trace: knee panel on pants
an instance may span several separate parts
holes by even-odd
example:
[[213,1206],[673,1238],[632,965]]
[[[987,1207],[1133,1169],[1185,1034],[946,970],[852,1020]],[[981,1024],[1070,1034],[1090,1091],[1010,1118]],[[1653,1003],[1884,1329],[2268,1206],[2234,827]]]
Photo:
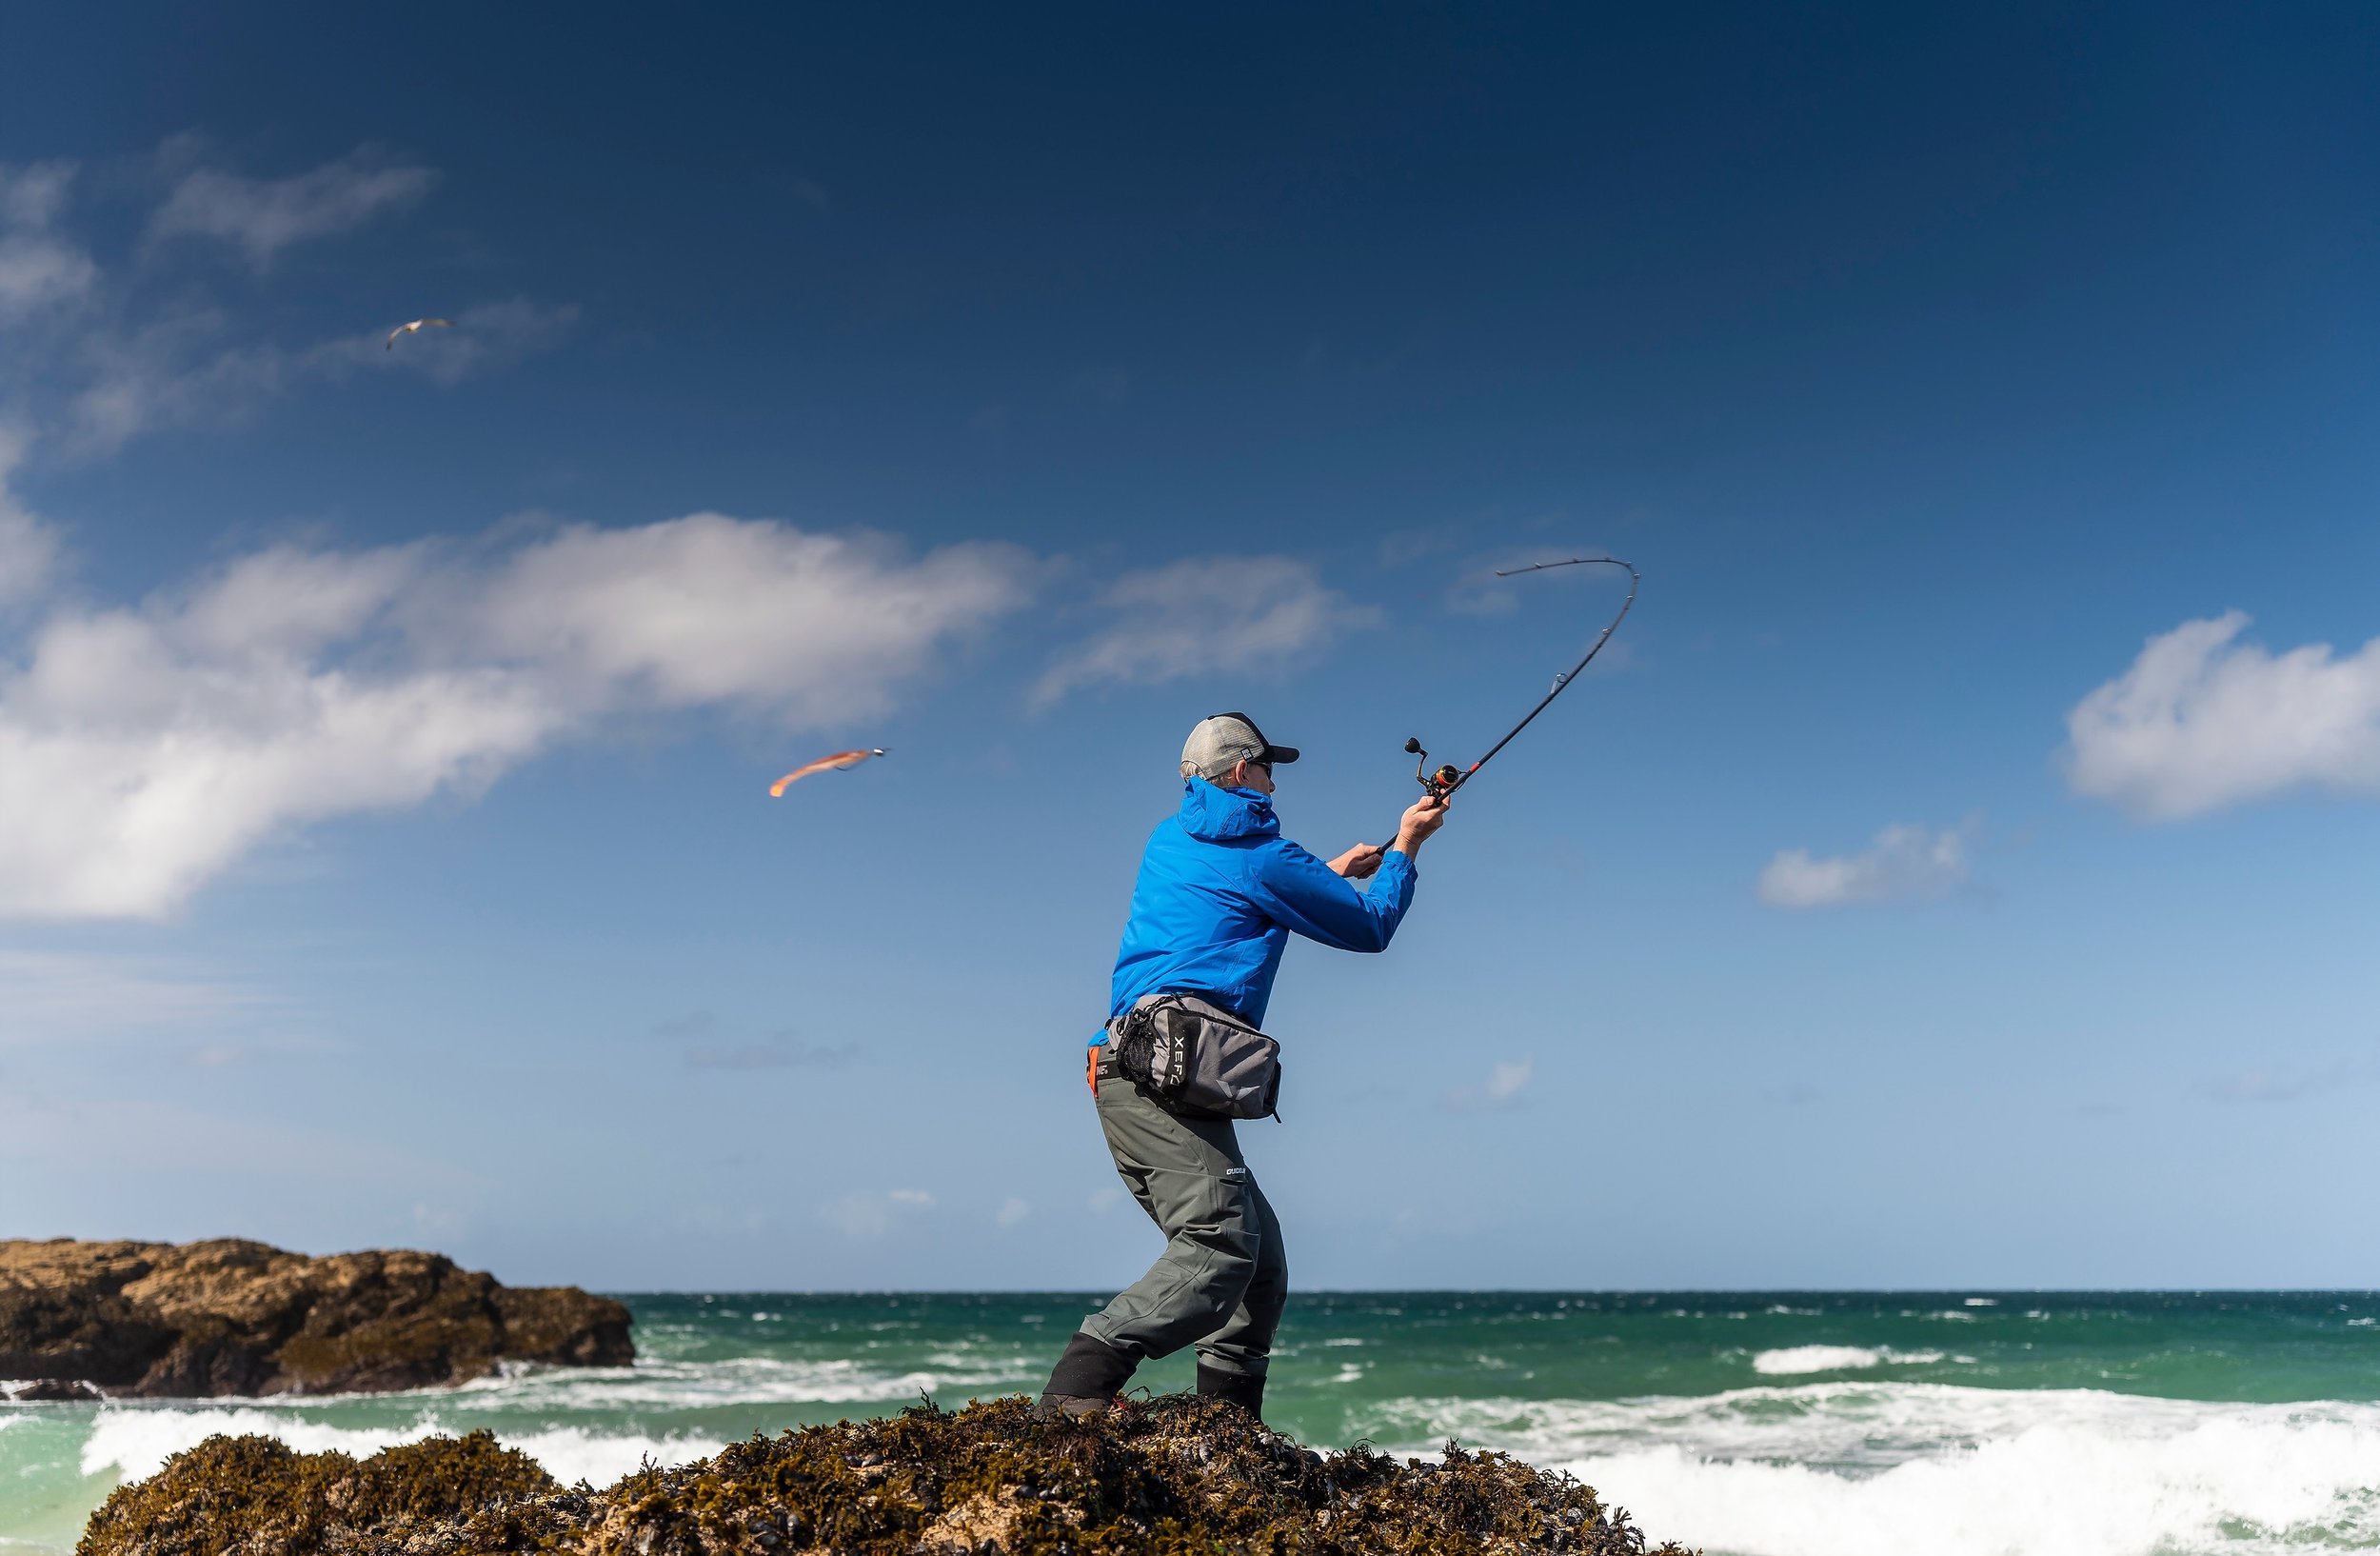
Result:
[[1206,1177],[1169,1228],[1168,1259],[1179,1253],[1196,1267],[1191,1279],[1203,1290],[1212,1290],[1211,1303],[1222,1313],[1236,1306],[1261,1267],[1262,1234],[1247,1184]]

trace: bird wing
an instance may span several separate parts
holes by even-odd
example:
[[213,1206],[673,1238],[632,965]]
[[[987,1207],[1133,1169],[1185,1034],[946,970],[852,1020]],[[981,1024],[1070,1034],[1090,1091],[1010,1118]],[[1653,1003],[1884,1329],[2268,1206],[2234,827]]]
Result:
[[453,328],[452,321],[442,318],[424,318],[402,325],[391,330],[383,349],[391,349],[396,339],[405,334],[418,331],[426,328]]

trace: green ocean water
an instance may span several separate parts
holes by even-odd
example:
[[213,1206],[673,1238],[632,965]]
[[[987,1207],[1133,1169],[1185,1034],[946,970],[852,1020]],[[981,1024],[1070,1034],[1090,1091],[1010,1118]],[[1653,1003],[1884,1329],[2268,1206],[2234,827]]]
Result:
[[[1967,1291],[1943,1293],[1303,1293],[1295,1300],[1277,1350],[1267,1418],[1310,1443],[1428,1453],[1451,1437],[1577,1472],[1653,1533],[1738,1556],[2188,1553],[2380,1549],[2380,1293],[2060,1294]],[[268,1431],[302,1448],[363,1452],[435,1431],[493,1430],[565,1478],[605,1483],[644,1460],[682,1461],[755,1432],[896,1409],[924,1394],[942,1404],[1037,1387],[1067,1334],[1099,1299],[1078,1294],[708,1294],[630,1295],[641,1361],[632,1370],[527,1369],[456,1390],[314,1400],[0,1406],[0,1544],[63,1551],[108,1489],[216,1431]],[[1140,1381],[1160,1391],[1189,1385],[1187,1354],[1144,1368]]]

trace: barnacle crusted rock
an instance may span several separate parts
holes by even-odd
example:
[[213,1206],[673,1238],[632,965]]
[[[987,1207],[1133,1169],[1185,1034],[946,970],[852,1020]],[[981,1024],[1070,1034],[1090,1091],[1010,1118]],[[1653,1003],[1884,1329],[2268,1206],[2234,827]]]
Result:
[[0,1377],[95,1386],[106,1394],[162,1397],[298,1394],[401,1389],[468,1381],[509,1360],[589,1366],[628,1365],[634,1356],[625,1307],[572,1287],[515,1289],[428,1252],[373,1251],[311,1258],[248,1240],[225,1239],[183,1245],[59,1240],[0,1242]]
[[[1091,1420],[1032,1421],[1023,1399],[1001,1399],[947,1413],[926,1403],[894,1417],[757,1437],[688,1466],[644,1469],[603,1490],[559,1487],[530,1460],[483,1433],[394,1448],[359,1463],[341,1453],[301,1455],[268,1438],[214,1438],[171,1460],[154,1478],[119,1488],[91,1519],[76,1556],[439,1556],[543,1550],[575,1556],[778,1556],[815,1548],[863,1556],[1091,1556],[1095,1553],[1521,1553],[1646,1556],[1645,1538],[1581,1484],[1499,1455],[1449,1448],[1441,1464],[1396,1459],[1360,1446],[1324,1457],[1261,1426],[1228,1404],[1173,1395]],[[1655,1556],[1687,1556],[1673,1544]]]

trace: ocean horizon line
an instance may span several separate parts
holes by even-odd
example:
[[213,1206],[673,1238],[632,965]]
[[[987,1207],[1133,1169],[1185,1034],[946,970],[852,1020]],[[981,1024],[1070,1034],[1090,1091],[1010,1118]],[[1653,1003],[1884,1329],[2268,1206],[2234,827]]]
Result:
[[[2046,1286],[1965,1286],[1612,1287],[1339,1287],[1300,1288],[1300,1297],[1463,1296],[1720,1297],[1835,1296],[1945,1297],[1986,1296],[2078,1297],[2107,1296],[2270,1297],[2380,1296],[2380,1287],[2331,1287]],[[752,1295],[849,1298],[924,1296],[1073,1297],[1101,1298],[1102,1288],[985,1286],[883,1287],[606,1287],[585,1288],[613,1298]]]

